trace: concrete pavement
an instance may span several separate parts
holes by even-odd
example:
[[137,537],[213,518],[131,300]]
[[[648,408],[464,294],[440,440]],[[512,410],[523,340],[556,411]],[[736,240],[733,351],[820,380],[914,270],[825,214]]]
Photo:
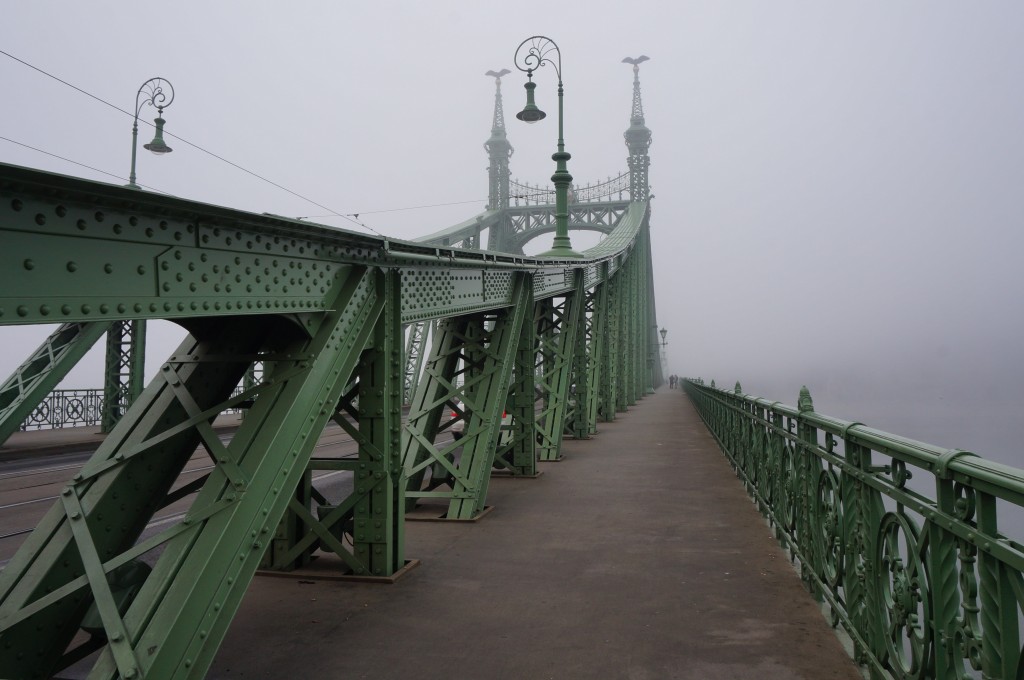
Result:
[[495,509],[477,524],[407,523],[407,556],[423,563],[395,585],[359,584],[310,579],[255,578],[209,674],[210,678],[275,678],[298,677],[485,679],[588,678],[643,680],[663,679],[855,680],[861,677],[755,509],[715,443],[684,395],[664,388],[606,425],[590,441],[564,441],[562,462],[541,464],[544,474],[533,480],[494,479],[488,501]]

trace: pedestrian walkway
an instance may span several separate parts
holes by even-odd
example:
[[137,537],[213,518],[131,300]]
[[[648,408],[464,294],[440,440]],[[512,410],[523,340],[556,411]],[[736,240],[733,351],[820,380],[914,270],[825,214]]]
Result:
[[861,677],[770,533],[683,392],[663,388],[608,424],[592,440],[563,442],[564,461],[542,464],[543,475],[535,479],[494,479],[488,501],[495,509],[478,523],[407,523],[407,556],[423,563],[394,585],[256,577],[208,675],[209,679],[311,677],[518,680],[587,678],[645,680],[676,678],[708,680],[856,679]]

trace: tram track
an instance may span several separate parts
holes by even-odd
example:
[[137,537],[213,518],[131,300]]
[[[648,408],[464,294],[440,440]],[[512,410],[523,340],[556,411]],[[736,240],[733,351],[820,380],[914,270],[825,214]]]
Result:
[[[59,499],[58,490],[66,485],[74,472],[82,468],[90,457],[85,455],[80,463],[69,464],[65,462],[0,473],[0,492],[8,497],[15,492],[30,493],[45,492],[40,495],[0,504],[0,570],[6,565],[26,536],[34,530],[35,526],[49,508],[47,504]],[[349,434],[334,424],[328,426],[315,446],[315,455],[346,460],[355,458],[357,454],[352,446],[355,442]],[[205,449],[199,447],[179,476],[178,486],[187,483],[195,475],[205,473],[215,468],[209,461]],[[314,472],[313,481],[322,484],[330,480],[329,485],[340,491],[344,481],[333,482],[335,478],[352,475],[348,470],[326,470]],[[185,508],[152,519],[146,526],[147,531],[159,526],[182,519],[189,511]],[[44,474],[60,474],[60,478],[47,482],[18,485],[19,481],[38,481]],[[218,439],[228,444],[234,433],[221,434]],[[178,502],[188,502],[196,494],[191,494]]]

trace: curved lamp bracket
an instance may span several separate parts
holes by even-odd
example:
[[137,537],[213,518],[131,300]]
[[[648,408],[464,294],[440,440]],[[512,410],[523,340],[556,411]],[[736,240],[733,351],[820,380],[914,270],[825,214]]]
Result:
[[[533,36],[523,41],[517,49],[514,58],[515,64],[518,69],[527,73],[528,77],[532,77],[532,72],[546,64],[550,64],[554,67],[560,86],[562,81],[561,70],[561,55],[560,50],[555,42],[546,36]],[[556,54],[554,59],[550,56],[552,51]]]

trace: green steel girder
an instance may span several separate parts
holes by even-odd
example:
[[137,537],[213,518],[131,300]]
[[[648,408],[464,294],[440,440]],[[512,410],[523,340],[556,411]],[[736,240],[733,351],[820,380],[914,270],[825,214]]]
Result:
[[[400,440],[401,436],[401,381],[396,358],[401,341],[401,327],[396,313],[399,296],[397,271],[378,274],[376,301],[353,347],[364,346],[353,380],[345,380],[350,386],[341,396],[332,418],[358,445],[357,459],[312,458],[263,561],[265,567],[276,570],[288,570],[306,565],[317,549],[337,555],[350,573],[362,576],[390,576],[403,567],[403,531],[404,508],[401,498]],[[317,489],[312,473],[316,470],[349,471],[353,477],[353,489],[348,497],[332,502]],[[344,546],[343,534],[351,535],[352,550]]]
[[537,400],[540,405],[537,418],[538,456],[541,461],[552,461],[561,459],[561,442],[567,416],[574,404],[575,398],[570,389],[574,362],[578,348],[576,339],[585,303],[583,277],[579,275],[573,293],[557,301],[549,299],[539,301],[535,306],[534,319],[537,341]]
[[[506,235],[502,242],[503,249],[507,252],[522,252],[526,244],[534,239],[555,232],[554,205],[541,205],[511,207],[505,213],[508,226]],[[576,204],[569,205],[569,229],[576,231],[593,231],[604,234],[612,232],[626,216],[631,205],[630,201],[613,201]]]
[[[417,243],[448,247],[479,248],[483,231],[488,231],[488,250],[510,253],[522,253],[525,245],[536,238],[554,231],[554,205],[541,203],[527,206],[511,206],[499,212],[488,210],[457,225],[417,239]],[[569,206],[569,228],[573,230],[593,231],[604,234],[612,233],[627,217],[632,203],[627,200],[576,203]]]
[[[536,420],[536,343],[534,326],[524,318],[515,353],[515,362],[507,402],[512,419],[510,436],[504,444],[499,444],[495,458],[495,466],[514,476],[532,477],[537,475]],[[532,291],[528,287],[522,303],[524,310],[532,310],[534,306]]]
[[[447,519],[471,519],[484,510],[491,466],[492,468],[501,431],[502,414],[506,407],[515,359],[526,314],[530,283],[527,276],[517,276],[513,284],[515,302],[510,306],[491,313],[449,318],[439,324],[430,356],[410,409],[403,445],[403,463],[408,484],[405,494],[410,510],[417,499],[440,499],[448,502]],[[450,406],[465,423],[461,439],[439,447],[436,443],[437,434],[450,426],[450,422],[440,423],[445,405]],[[432,471],[429,483],[423,486],[428,468]],[[456,460],[455,451],[460,448],[461,456]],[[443,483],[449,490],[437,490]]]
[[599,320],[595,318],[595,302],[599,289],[594,288],[580,292],[580,299],[584,301],[580,319],[580,327],[576,335],[576,347],[573,362],[573,381],[570,390],[574,397],[567,419],[565,434],[577,439],[584,439],[596,432],[597,397],[596,380],[599,376],[597,347],[595,343],[595,330],[599,324]]
[[[274,526],[286,508],[322,429],[359,357],[358,338],[368,324],[381,294],[374,271],[343,268],[332,283],[334,310],[322,317],[312,338],[287,321],[253,317],[209,319],[194,324],[190,335],[111,433],[0,576],[0,646],[21,650],[21,654],[0,656],[0,677],[30,677],[52,673],[92,601],[98,605],[107,644],[90,677],[202,677],[256,568]],[[198,443],[207,449],[215,465],[183,519],[157,537],[134,543],[156,511],[175,498],[170,489]],[[228,445],[218,439],[209,423],[224,409],[254,395],[229,396],[255,358],[262,359],[269,370],[247,417]],[[162,543],[163,550],[126,612],[112,602],[105,574],[141,558]]]
[[614,322],[613,330],[615,335],[615,353],[613,359],[616,365],[615,370],[615,412],[626,411],[630,404],[629,395],[629,386],[632,380],[629,335],[631,310],[629,302],[632,294],[630,277],[631,265],[631,259],[619,271],[615,279],[614,309],[611,318]]
[[429,339],[434,331],[434,322],[426,322],[420,321],[407,325],[407,332],[403,386],[403,403],[410,404],[420,377],[422,373],[423,362],[428,346]]
[[601,286],[602,295],[597,299],[599,316],[604,319],[603,328],[604,346],[600,385],[602,416],[604,423],[613,421],[619,408],[619,372],[620,368],[619,351],[620,308],[619,303],[621,277],[609,277]]
[[634,406],[643,393],[641,385],[642,379],[642,372],[646,365],[646,355],[643,344],[638,340],[644,330],[641,318],[642,306],[631,303],[640,299],[639,272],[639,265],[638,258],[632,256],[628,263],[628,283],[629,289],[628,298],[630,302],[627,306],[626,347],[627,362],[629,366],[627,375],[626,388],[626,396],[627,406]]
[[[450,247],[468,236],[440,244],[393,240],[270,215],[260,215],[0,164],[0,322],[0,326],[55,322],[76,327],[77,339],[56,341],[78,353],[112,324],[167,318],[184,326],[191,334],[120,420],[101,447],[0,576],[0,649],[19,649],[20,656],[0,655],[0,677],[47,676],[63,663],[60,656],[85,620],[102,650],[92,677],[202,678],[252,575],[264,557],[283,568],[303,561],[315,546],[338,554],[352,572],[386,575],[403,566],[401,527],[405,470],[415,467],[407,488],[420,490],[426,468],[418,447],[456,484],[444,497],[449,517],[470,518],[483,508],[492,464],[522,476],[536,473],[536,455],[557,458],[572,386],[589,396],[578,408],[609,418],[628,405],[627,384],[642,391],[645,319],[635,318],[649,273],[649,244],[643,249],[649,214],[645,201],[627,205],[606,237],[581,260],[547,259]],[[335,418],[358,442],[363,485],[349,499],[321,499],[308,475],[324,462],[311,459],[313,447],[328,418]],[[400,455],[400,400],[408,365],[402,351],[401,325],[442,319],[412,407]],[[455,465],[447,458],[458,446],[434,446],[446,408],[458,398],[467,421],[462,456]],[[225,409],[250,405],[241,427],[227,443],[215,437],[210,422]],[[154,537],[142,533],[156,512],[195,496],[183,518]],[[215,462],[208,476],[179,487],[178,474],[199,445]],[[46,361],[25,362],[37,372],[64,373],[80,355],[46,351]],[[496,448],[506,405],[513,415],[511,441]],[[353,534],[355,548],[338,550],[338,530]],[[265,367],[258,381],[246,378],[255,362]],[[274,542],[289,508],[288,532]],[[580,330],[589,304],[589,337]],[[240,380],[247,389],[231,397]]]
[[107,332],[103,409],[101,425],[102,432],[109,433],[123,414],[142,392],[144,378],[146,322],[142,320],[114,321]]
[[4,442],[13,432],[17,431],[23,421],[88,351],[110,326],[110,322],[62,323],[12,374],[0,388],[0,443]]
[[612,261],[612,271],[626,261],[646,223],[645,204],[631,203],[618,227],[582,260],[543,259],[474,250],[459,250],[365,235],[270,215],[258,215],[0,164],[0,231],[7,246],[0,255],[0,325],[154,319],[182,320],[212,316],[288,315],[305,327],[330,307],[329,283],[340,268],[349,265],[398,267],[402,270],[402,323],[483,311],[510,304],[511,276],[518,271],[533,274],[537,299],[565,294],[573,289],[574,272],[582,270],[593,279],[601,262]]
[[606,284],[600,284],[586,293],[585,357],[587,374],[586,379],[586,424],[588,434],[596,434],[598,430],[597,424],[601,413],[601,395],[602,363],[604,351],[604,330],[607,319],[601,315],[602,308],[600,302],[601,298],[606,295]]

